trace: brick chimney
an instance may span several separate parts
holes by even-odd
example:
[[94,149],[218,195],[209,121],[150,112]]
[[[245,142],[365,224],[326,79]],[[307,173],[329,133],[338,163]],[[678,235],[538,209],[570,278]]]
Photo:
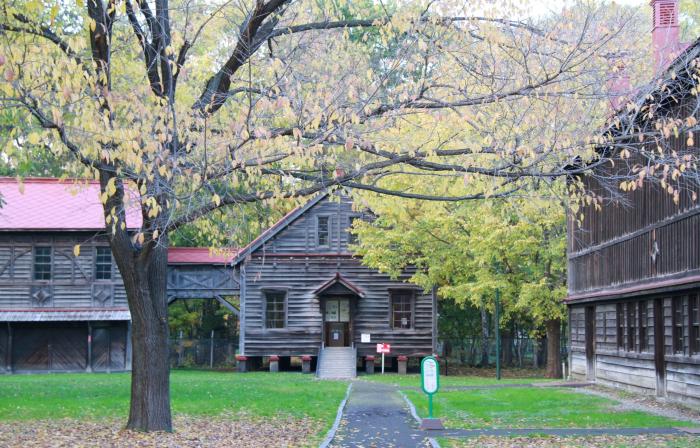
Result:
[[617,111],[629,101],[634,92],[631,85],[629,73],[628,72],[623,61],[616,57],[615,57],[610,60],[611,75],[608,81],[608,92],[610,104],[613,111]]
[[652,43],[654,56],[655,72],[659,72],[667,68],[670,63],[680,52],[683,48],[680,43],[680,31],[678,15],[679,11],[679,0],[651,0],[650,4],[653,10],[653,14]]

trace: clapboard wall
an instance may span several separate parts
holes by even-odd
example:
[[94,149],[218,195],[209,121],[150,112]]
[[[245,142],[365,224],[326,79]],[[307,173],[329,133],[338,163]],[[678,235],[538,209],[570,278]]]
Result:
[[[115,263],[113,262],[111,280],[95,280],[95,268],[96,246],[109,247],[106,238],[89,233],[75,232],[33,233],[9,232],[0,234],[0,309],[53,308],[63,308],[67,309],[96,307],[103,308],[118,307],[123,308],[127,307],[126,296],[121,277]],[[52,252],[52,274],[50,280],[34,280],[33,271],[34,251],[36,247],[50,247]],[[80,254],[76,257],[74,253],[74,247],[80,244]]]
[[[247,257],[241,271],[241,296],[244,301],[245,325],[243,352],[250,356],[281,355],[316,355],[321,346],[323,318],[321,311],[321,299],[313,293],[323,284],[333,279],[337,273],[362,291],[364,296],[353,299],[352,336],[359,355],[375,354],[378,341],[392,344],[392,354],[414,356],[433,353],[434,298],[432,293],[427,293],[407,282],[411,272],[406,272],[401,278],[393,280],[377,271],[363,266],[358,258],[353,257],[348,248],[351,220],[363,215],[354,209],[348,197],[330,195],[309,209]],[[415,293],[413,325],[411,329],[392,329],[390,322],[390,293],[391,289],[409,289]],[[287,291],[287,326],[283,329],[266,329],[264,323],[265,291],[270,289]],[[318,245],[318,216],[329,218],[329,240],[327,245]],[[371,344],[361,344],[361,333],[371,333]]]
[[[578,379],[586,379],[585,306],[595,306],[595,336],[594,347],[595,367],[594,380],[598,383],[650,395],[665,396],[673,400],[687,402],[695,405],[700,404],[700,354],[690,352],[689,332],[686,325],[683,335],[683,347],[681,351],[674,350],[673,339],[672,297],[661,295],[654,295],[645,298],[642,303],[646,305],[647,319],[645,345],[641,345],[639,329],[639,307],[634,310],[633,317],[635,321],[635,342],[632,348],[628,346],[629,326],[625,325],[618,326],[618,318],[627,319],[626,313],[621,316],[617,310],[618,304],[636,304],[641,302],[637,299],[616,300],[602,303],[574,306],[570,306],[571,338],[571,376]],[[655,300],[660,300],[662,315],[658,317],[662,322],[663,344],[661,365],[663,369],[660,378],[657,374],[656,357]],[[688,301],[691,294],[696,293],[692,291],[673,294],[682,300],[682,322],[688,322],[690,311]]]

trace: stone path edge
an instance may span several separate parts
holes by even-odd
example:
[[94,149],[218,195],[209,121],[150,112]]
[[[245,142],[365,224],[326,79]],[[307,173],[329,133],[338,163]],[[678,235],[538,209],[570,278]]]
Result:
[[407,397],[403,391],[399,390],[398,391],[399,393],[403,398],[407,404],[409,408],[411,414],[415,421],[420,425],[422,422],[421,418],[418,416],[417,411],[415,407],[408,397]]
[[[418,416],[417,411],[415,407],[408,397],[402,390],[398,390],[399,394],[402,396],[409,408],[410,412],[412,416],[419,426],[422,422],[420,417]],[[432,437],[428,437],[428,442],[432,448],[442,448],[436,438]]]
[[319,446],[319,448],[327,448],[333,440],[339,428],[342,419],[343,413],[349,397],[353,384],[349,383],[347,388],[346,393],[344,398],[339,405],[334,423],[327,433],[325,438]]

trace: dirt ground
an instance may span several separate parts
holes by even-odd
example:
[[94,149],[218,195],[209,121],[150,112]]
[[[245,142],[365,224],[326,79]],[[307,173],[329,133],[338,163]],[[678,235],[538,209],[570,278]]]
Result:
[[175,432],[171,433],[142,433],[123,430],[124,421],[87,422],[75,420],[22,421],[10,422],[0,422],[0,447],[57,447],[112,447],[116,448],[157,447],[179,448],[200,447],[298,447],[317,446],[321,439],[318,435],[319,423],[312,420],[294,420],[274,419],[253,422],[241,419],[177,417],[174,423]]

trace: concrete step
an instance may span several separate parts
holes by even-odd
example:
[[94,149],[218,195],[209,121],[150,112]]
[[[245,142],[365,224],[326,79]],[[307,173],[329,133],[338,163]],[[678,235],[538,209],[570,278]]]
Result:
[[348,379],[356,377],[356,349],[347,347],[333,347],[321,349],[319,363],[317,371],[317,377],[325,379]]

